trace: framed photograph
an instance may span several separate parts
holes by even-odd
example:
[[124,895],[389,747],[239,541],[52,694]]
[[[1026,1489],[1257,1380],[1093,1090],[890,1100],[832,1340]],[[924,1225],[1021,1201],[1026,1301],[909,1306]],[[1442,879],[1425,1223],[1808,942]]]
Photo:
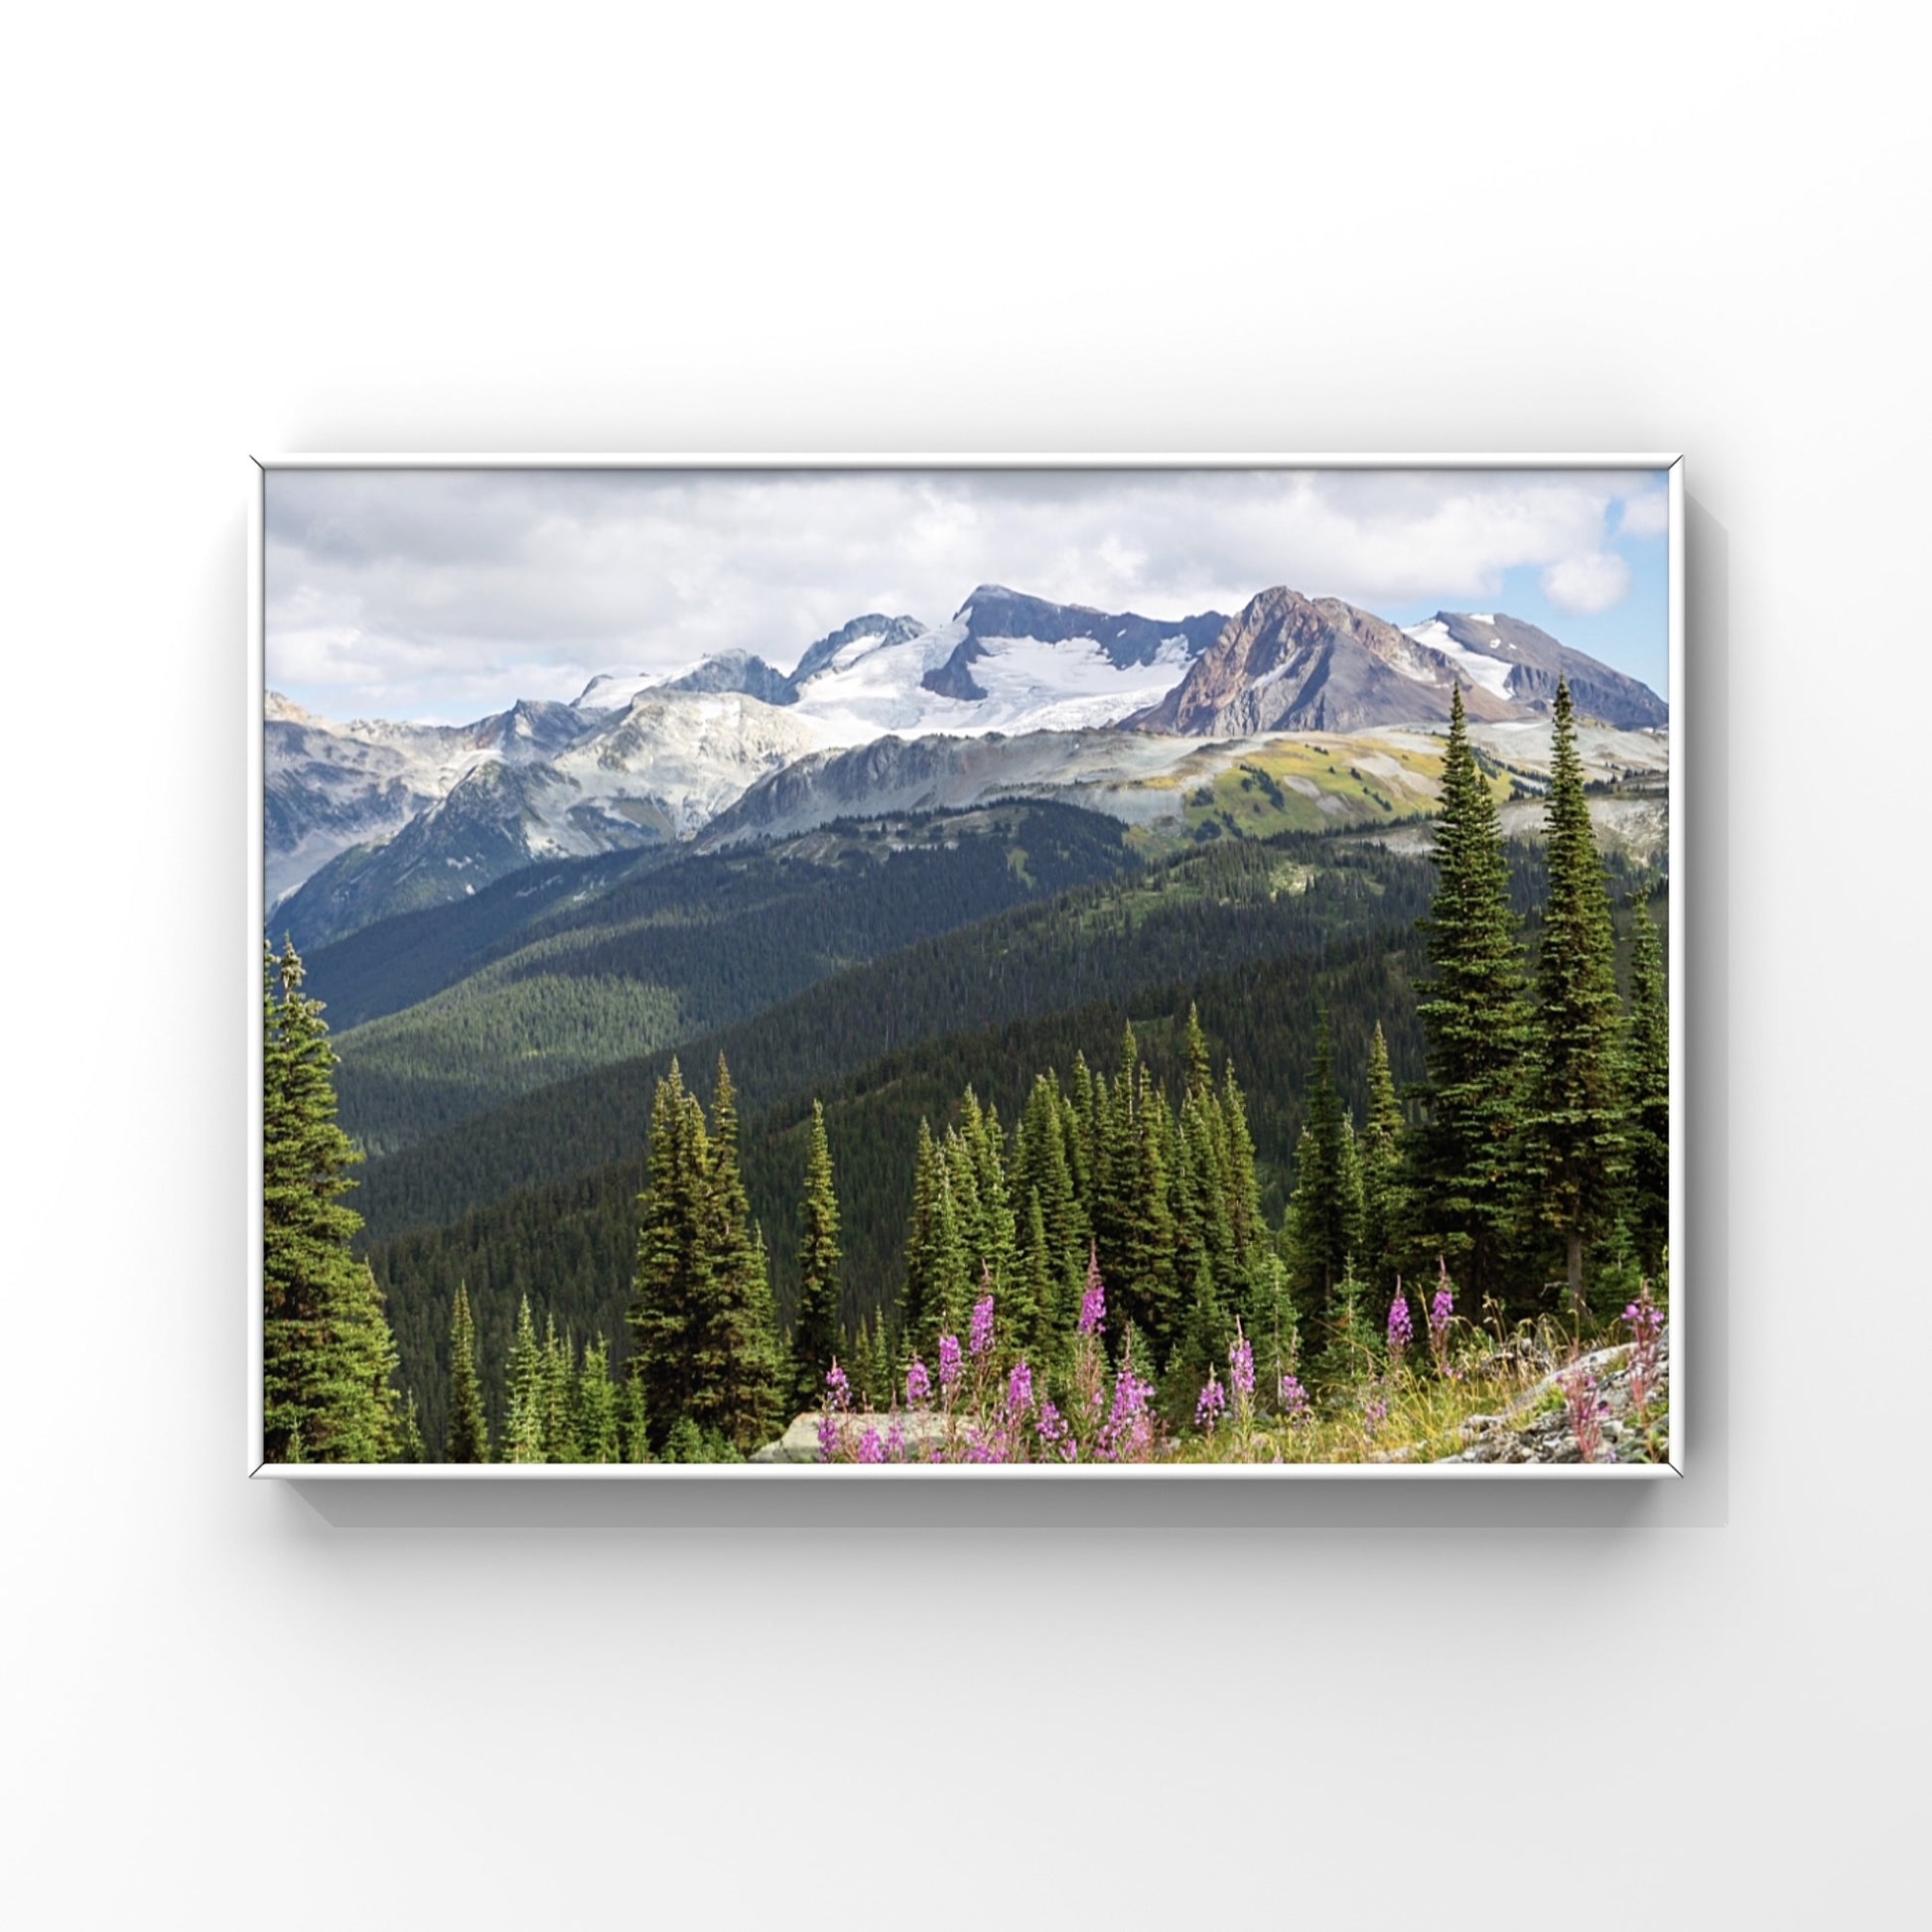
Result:
[[1113,1480],[1136,1475],[1620,1480],[1682,1471],[1682,910],[1683,491],[1676,456],[287,457],[251,472],[249,946],[256,1274],[249,1284],[248,1470],[261,1476]]

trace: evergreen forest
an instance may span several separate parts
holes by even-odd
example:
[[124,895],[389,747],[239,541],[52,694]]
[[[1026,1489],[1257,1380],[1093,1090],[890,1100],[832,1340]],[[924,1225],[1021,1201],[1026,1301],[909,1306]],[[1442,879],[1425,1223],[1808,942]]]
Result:
[[[1598,845],[1568,687],[1559,688],[1541,838],[1505,842],[1497,812],[1512,783],[1473,750],[1456,695],[1426,857],[1359,830],[1196,839],[1155,852],[1114,821],[1060,802],[863,821],[774,846],[535,867],[462,902],[386,918],[304,960],[290,940],[264,950],[264,1447],[272,1461],[620,1462],[765,1459],[851,1461],[1407,1460],[1450,1452],[1470,1418],[1554,1370],[1585,1459],[1660,1455],[1666,1421],[1654,1353],[1670,1287],[1668,881]],[[1581,1364],[1620,1337],[1637,1386],[1636,1425],[1604,1425]]]

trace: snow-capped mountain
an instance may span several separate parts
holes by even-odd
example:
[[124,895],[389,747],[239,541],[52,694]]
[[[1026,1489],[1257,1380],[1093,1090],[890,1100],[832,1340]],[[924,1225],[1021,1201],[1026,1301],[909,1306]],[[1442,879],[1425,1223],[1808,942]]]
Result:
[[[453,780],[394,829],[345,846],[273,906],[271,925],[311,949],[393,913],[458,898],[535,861],[637,848],[687,837],[740,796],[755,780],[812,751],[819,742],[811,726],[744,694],[647,689],[621,710],[524,706],[461,731],[470,754],[441,767]],[[547,734],[555,749],[538,753],[534,745]]]
[[756,655],[740,649],[729,649],[698,660],[674,672],[607,673],[593,678],[571,708],[580,712],[622,710],[643,692],[741,693],[770,705],[789,704],[795,695],[792,679]]
[[900,619],[875,635],[848,636],[830,652],[815,644],[800,661],[794,710],[818,724],[823,744],[844,749],[885,736],[972,735],[1019,730],[1069,731],[1109,726],[1158,701],[1185,674],[1188,663],[1217,636],[1226,620],[1214,613],[1170,621],[1047,602],[990,584],[977,587],[945,625],[923,630]]
[[[1581,711],[1609,725],[1643,730],[1666,722],[1668,708],[1643,686],[1508,616],[1443,614],[1406,631],[1341,601],[1268,589],[1230,620],[1212,612],[1171,621],[1050,603],[992,584],[979,586],[943,625],[870,613],[807,645],[788,674],[747,649],[725,651],[667,673],[612,671],[593,679],[574,703],[525,702],[465,727],[326,722],[271,694],[267,708],[267,887],[273,926],[315,946],[394,912],[458,897],[536,860],[599,854],[694,836],[759,783],[797,765],[815,803],[767,782],[745,823],[781,822],[831,801],[861,811],[869,799],[953,798],[994,782],[1028,789],[1108,785],[1124,753],[1106,748],[1107,728],[1220,741],[1279,731],[1345,733],[1442,722],[1459,682],[1472,723],[1546,718],[1559,674],[1569,677]],[[965,748],[998,735],[1006,743],[986,759]]]
[[1404,633],[1445,660],[1466,682],[1536,716],[1549,713],[1560,677],[1568,679],[1576,706],[1582,714],[1622,730],[1648,730],[1668,723],[1668,704],[1643,683],[1560,642],[1536,626],[1503,614],[1459,614],[1442,612]]
[[264,871],[267,902],[272,905],[345,850],[391,839],[483,762],[537,762],[572,743],[583,721],[569,721],[569,707],[546,704],[517,705],[503,714],[461,727],[430,726],[378,721],[326,722],[270,691],[264,707],[265,829]]
[[1485,614],[1475,617],[1445,613],[1407,631],[1335,598],[1311,599],[1277,586],[1252,600],[1162,701],[1128,721],[1139,730],[1232,737],[1282,730],[1350,732],[1446,720],[1458,683],[1471,721],[1499,721],[1547,716],[1560,676],[1568,676],[1580,711],[1616,727],[1642,729],[1665,723],[1668,708],[1646,687],[1517,620]]
[[1109,726],[1163,698],[1227,621],[1216,612],[1170,621],[1047,602],[996,585],[981,585],[945,624],[930,629],[913,618],[868,614],[809,644],[788,676],[744,650],[724,652],[672,673],[606,673],[592,680],[574,706],[579,711],[618,707],[646,690],[740,690],[811,721],[827,747],[850,748],[886,735],[977,734],[1018,728],[1068,730]]

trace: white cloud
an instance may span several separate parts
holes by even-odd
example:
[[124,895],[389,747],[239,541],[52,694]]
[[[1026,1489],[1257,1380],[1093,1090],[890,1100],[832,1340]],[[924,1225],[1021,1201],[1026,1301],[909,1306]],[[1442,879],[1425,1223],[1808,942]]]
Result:
[[1652,488],[1626,497],[1622,503],[1618,534],[1628,537],[1653,537],[1667,534],[1669,527],[1669,495],[1665,488]]
[[1423,600],[1486,609],[1512,568],[1543,569],[1551,597],[1569,609],[1598,611],[1623,593],[1629,574],[1603,551],[1613,510],[1648,515],[1628,474],[1462,472],[448,472],[392,471],[271,473],[266,557],[269,680],[336,714],[474,716],[519,697],[573,698],[589,670],[666,668],[731,645],[788,667],[811,640],[868,610],[942,621],[984,580],[1044,597],[1161,617],[1234,609],[1275,583],[1376,609]]
[[1599,551],[1563,559],[1545,569],[1541,581],[1546,596],[1559,608],[1580,615],[1593,615],[1611,608],[1628,593],[1632,576],[1627,562],[1617,554]]

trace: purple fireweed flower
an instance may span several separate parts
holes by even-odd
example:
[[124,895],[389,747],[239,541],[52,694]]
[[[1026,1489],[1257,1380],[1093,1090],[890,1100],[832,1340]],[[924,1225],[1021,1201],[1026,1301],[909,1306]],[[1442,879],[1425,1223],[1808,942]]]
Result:
[[1083,1335],[1098,1333],[1105,1324],[1105,1292],[1097,1261],[1097,1248],[1091,1254],[1077,1331]]
[[1148,1399],[1153,1392],[1153,1384],[1144,1382],[1136,1375],[1130,1363],[1123,1362],[1117,1374],[1111,1407],[1099,1436],[1098,1452],[1103,1459],[1124,1459],[1151,1442],[1151,1425],[1146,1413]]
[[904,1459],[905,1441],[899,1417],[896,1413],[892,1419],[885,1445],[887,1459],[897,1461]]
[[1198,1397],[1195,1416],[1195,1426],[1205,1434],[1212,1434],[1226,1405],[1226,1393],[1216,1378],[1211,1372],[1209,1378]]
[[915,1354],[906,1373],[906,1393],[909,1406],[917,1407],[929,1400],[931,1391],[930,1375],[922,1361]]
[[1293,1422],[1301,1422],[1311,1419],[1311,1405],[1309,1395],[1297,1376],[1290,1372],[1281,1377],[1278,1394],[1283,1413]]
[[1390,1309],[1387,1323],[1387,1342],[1391,1354],[1398,1357],[1412,1342],[1414,1333],[1413,1324],[1406,1297],[1399,1288]]
[[840,1432],[836,1415],[828,1409],[820,1415],[817,1431],[819,1449],[822,1459],[827,1461],[836,1460],[840,1445]]
[[887,1459],[885,1446],[876,1428],[868,1427],[862,1436],[857,1458],[862,1463],[881,1463]]
[[942,1389],[951,1389],[959,1378],[961,1363],[961,1351],[958,1337],[948,1334],[941,1334],[939,1341],[939,1379]]
[[1389,1406],[1385,1397],[1378,1394],[1366,1403],[1364,1410],[1364,1433],[1371,1442],[1388,1417]]
[[1602,1446],[1602,1423],[1609,1413],[1608,1404],[1601,1398],[1594,1376],[1587,1369],[1579,1368],[1561,1376],[1559,1382],[1565,1401],[1571,1428],[1577,1442],[1581,1460],[1590,1463],[1598,1460]]
[[1033,1373],[1029,1363],[1023,1359],[1013,1368],[1009,1380],[1007,1395],[1007,1405],[1010,1412],[1016,1415],[1022,1414],[1033,1405]]
[[833,1406],[841,1410],[849,1407],[850,1393],[848,1378],[835,1357],[826,1376],[826,1386]]
[[972,1311],[969,1341],[971,1353],[976,1357],[985,1354],[992,1345],[994,1328],[994,1297],[989,1293],[976,1303]]
[[1037,1431],[1042,1442],[1049,1446],[1056,1444],[1067,1434],[1066,1426],[1056,1405],[1049,1399],[1041,1403],[1036,1422]]
[[1238,1400],[1244,1404],[1252,1401],[1255,1387],[1255,1375],[1253,1350],[1237,1321],[1237,1333],[1229,1355],[1232,1387]]
[[1639,1416],[1647,1420],[1650,1403],[1661,1377],[1663,1311],[1650,1302],[1647,1282],[1637,1300],[1626,1307],[1621,1317],[1631,1330],[1630,1392]]
[[1428,1313],[1429,1325],[1433,1331],[1439,1331],[1448,1327],[1453,1318],[1454,1303],[1452,1290],[1446,1287],[1439,1289],[1430,1306]]

